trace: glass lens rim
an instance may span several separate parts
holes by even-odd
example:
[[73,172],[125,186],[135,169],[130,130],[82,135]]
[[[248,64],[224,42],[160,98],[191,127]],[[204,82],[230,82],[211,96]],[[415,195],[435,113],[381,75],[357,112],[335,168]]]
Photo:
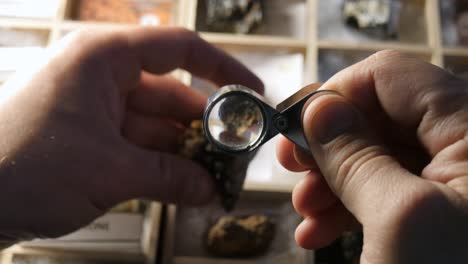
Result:
[[[203,121],[203,126],[207,137],[209,141],[217,147],[225,151],[234,153],[237,152],[244,152],[249,151],[256,148],[262,141],[265,136],[267,128],[267,123],[265,111],[263,106],[261,102],[254,96],[248,93],[240,91],[231,91],[220,96],[211,102],[210,102],[205,111]],[[210,117],[214,108],[224,99],[228,97],[233,97],[236,96],[243,96],[247,98],[255,104],[260,112],[262,117],[263,122],[261,130],[258,137],[252,142],[242,147],[235,148],[222,143],[214,137],[211,133],[209,123]]]

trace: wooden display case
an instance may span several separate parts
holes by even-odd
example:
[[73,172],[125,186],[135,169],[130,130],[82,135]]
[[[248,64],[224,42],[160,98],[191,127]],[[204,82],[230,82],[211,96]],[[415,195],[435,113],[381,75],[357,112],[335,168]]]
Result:
[[[200,0],[173,0],[171,24],[199,31],[202,38],[232,54],[241,53],[283,55],[301,54],[303,59],[302,83],[308,83],[327,80],[331,75],[379,50],[393,49],[420,57],[436,65],[447,68],[458,74],[468,69],[462,60],[468,56],[468,48],[442,41],[441,5],[446,0],[418,0],[402,1],[404,6],[400,21],[399,39],[376,39],[362,36],[362,34],[348,29],[340,22],[341,15],[336,7],[339,0],[265,0],[273,7],[266,13],[265,30],[260,34],[250,35],[210,32],[204,30]],[[76,10],[77,0],[58,0],[58,7],[53,17],[39,19],[23,17],[0,17],[0,29],[11,28],[28,31],[45,33],[46,47],[68,32],[82,28],[115,27],[115,28],[135,25],[113,22],[81,21],[77,19]],[[252,181],[247,179],[245,189],[254,193],[267,191],[273,195],[281,196],[289,202],[283,195],[289,196],[294,185],[301,177],[287,177],[270,181]],[[97,255],[93,253],[80,253],[80,255],[98,259],[119,260],[125,259],[135,261],[154,260],[154,240],[146,245],[144,253],[140,254],[126,253]],[[0,262],[5,263],[15,255],[42,254],[71,254],[67,252],[53,252],[46,250],[32,250],[16,247],[12,251],[4,252],[0,257]],[[177,207],[168,206],[165,228],[170,233],[176,229]],[[176,76],[186,84],[192,84],[192,77],[184,71],[177,71]],[[169,241],[163,240],[165,253],[174,253]],[[184,257],[180,255],[175,258],[165,258],[168,262],[179,263],[184,261]],[[345,34],[339,36],[328,33],[333,25]],[[0,72],[0,83],[8,78],[9,73]],[[159,223],[159,214],[153,214],[154,223]],[[175,238],[172,234],[165,238]],[[0,52],[6,47],[0,47]]]

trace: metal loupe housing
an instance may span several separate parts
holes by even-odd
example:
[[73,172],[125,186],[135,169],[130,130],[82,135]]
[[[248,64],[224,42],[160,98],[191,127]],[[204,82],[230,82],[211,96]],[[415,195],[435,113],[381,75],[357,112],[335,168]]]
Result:
[[231,85],[225,86],[215,92],[208,100],[203,119],[204,130],[209,141],[220,150],[229,153],[240,153],[253,151],[279,133],[282,134],[304,150],[309,151],[307,142],[303,133],[302,122],[302,109],[307,100],[315,95],[325,93],[337,93],[335,92],[326,90],[316,91],[322,84],[312,84],[303,88],[279,104],[276,109],[269,105],[262,96],[250,89],[240,85]]

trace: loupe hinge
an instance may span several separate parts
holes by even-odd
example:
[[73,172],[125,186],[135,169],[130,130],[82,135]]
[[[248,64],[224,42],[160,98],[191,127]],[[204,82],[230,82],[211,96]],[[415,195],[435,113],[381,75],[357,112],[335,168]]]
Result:
[[287,131],[288,127],[288,121],[286,117],[280,114],[274,116],[273,120],[273,124],[277,131],[281,133],[282,133]]

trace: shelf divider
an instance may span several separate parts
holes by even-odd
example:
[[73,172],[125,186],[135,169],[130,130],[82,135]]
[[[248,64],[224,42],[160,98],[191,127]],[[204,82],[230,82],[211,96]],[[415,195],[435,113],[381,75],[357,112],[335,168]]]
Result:
[[350,43],[344,43],[339,41],[327,40],[319,40],[318,45],[319,49],[347,50],[354,51],[377,51],[387,49],[392,49],[397,50],[403,52],[419,54],[426,54],[430,55],[433,51],[431,47],[424,44],[407,44],[395,42],[372,42]]
[[48,19],[40,19],[18,18],[14,18],[0,17],[0,27],[5,28],[16,28],[20,29],[41,30],[51,30],[51,29],[53,25],[53,21]]
[[441,40],[441,26],[440,11],[439,9],[440,5],[439,0],[426,0],[425,7],[425,14],[427,29],[427,37],[429,46],[433,49],[431,62],[439,67],[443,67],[444,62],[443,61],[442,47]]
[[49,38],[49,45],[56,41],[60,38],[61,32],[61,27],[60,27],[62,22],[65,18],[66,13],[67,9],[67,6],[71,4],[71,1],[67,0],[60,0],[59,3],[59,7],[55,16],[53,20],[53,22]]
[[304,83],[313,83],[318,81],[318,24],[317,17],[318,0],[307,0],[307,34],[306,47],[305,66],[305,70]]
[[468,47],[460,46],[455,46],[453,47],[444,47],[443,50],[443,55],[453,56],[466,57],[468,56]]
[[211,43],[218,45],[227,45],[253,47],[278,48],[285,48],[293,50],[301,50],[305,51],[307,44],[305,40],[300,40],[292,38],[279,36],[252,35],[247,35],[224,33],[200,32],[200,35],[206,40]]

